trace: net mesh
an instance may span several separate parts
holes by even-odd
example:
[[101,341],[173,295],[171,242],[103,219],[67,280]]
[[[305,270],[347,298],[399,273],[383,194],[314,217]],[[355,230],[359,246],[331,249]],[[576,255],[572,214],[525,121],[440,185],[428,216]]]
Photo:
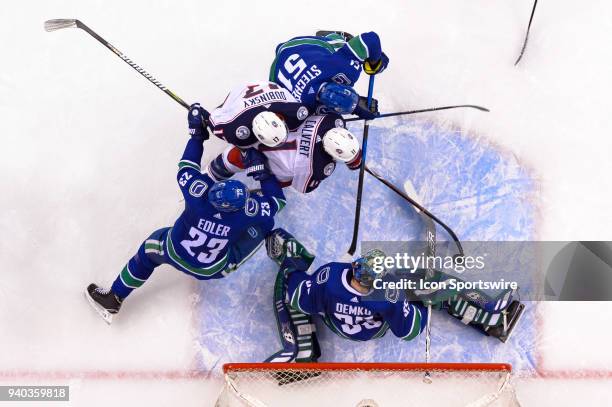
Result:
[[276,367],[272,364],[233,364],[225,366],[225,385],[217,402],[216,407],[245,406],[266,407],[309,406],[358,407],[419,406],[467,406],[471,407],[492,406],[520,406],[510,382],[510,365],[463,364],[459,365],[439,364],[341,364],[289,364]]

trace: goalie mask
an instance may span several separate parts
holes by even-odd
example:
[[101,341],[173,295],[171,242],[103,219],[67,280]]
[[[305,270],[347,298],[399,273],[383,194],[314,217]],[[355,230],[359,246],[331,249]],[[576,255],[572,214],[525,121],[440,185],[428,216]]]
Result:
[[386,274],[386,270],[383,265],[384,258],[386,257],[385,253],[378,249],[374,249],[367,252],[357,259],[352,263],[353,273],[353,277],[358,281],[360,285],[366,288],[372,288],[375,279],[380,279]]

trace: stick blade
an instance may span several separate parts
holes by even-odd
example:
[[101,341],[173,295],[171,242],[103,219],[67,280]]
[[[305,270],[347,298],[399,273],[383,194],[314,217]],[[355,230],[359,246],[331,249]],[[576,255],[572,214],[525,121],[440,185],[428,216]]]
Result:
[[77,19],[52,19],[44,22],[44,27],[45,31],[50,32],[66,28],[72,28],[77,27]]

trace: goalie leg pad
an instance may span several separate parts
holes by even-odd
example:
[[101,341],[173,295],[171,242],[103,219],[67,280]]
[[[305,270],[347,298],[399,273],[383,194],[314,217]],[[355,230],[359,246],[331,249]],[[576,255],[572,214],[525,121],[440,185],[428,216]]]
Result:
[[281,228],[272,231],[266,238],[266,248],[268,256],[278,264],[285,273],[291,272],[296,270],[307,271],[314,260],[315,256],[310,253],[293,235]]

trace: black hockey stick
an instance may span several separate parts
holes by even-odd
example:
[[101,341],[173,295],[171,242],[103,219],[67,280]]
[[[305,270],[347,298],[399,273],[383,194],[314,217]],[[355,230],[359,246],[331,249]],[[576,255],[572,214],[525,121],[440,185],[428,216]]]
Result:
[[189,105],[184,101],[142,68],[136,64],[129,58],[99,35],[88,27],[78,19],[53,19],[44,22],[44,27],[47,32],[55,31],[60,29],[69,28],[80,28],[86,32],[111,51],[139,73],[153,84],[172,98],[177,102],[187,109],[189,109]]
[[[353,235],[350,246],[347,252],[349,255],[353,256],[356,250],[358,237],[360,217],[361,206],[364,178],[364,173],[366,165],[367,144],[369,129],[369,120],[366,120],[364,124],[362,146],[362,160],[359,172],[358,187],[356,200],[356,204]],[[370,77],[368,90],[367,103],[368,108],[370,108],[372,99],[375,75],[371,75]]]
[[[382,114],[376,117],[377,119],[402,115],[407,115],[419,113],[435,111],[452,109],[457,108],[473,108],[485,112],[489,112],[490,110],[484,107],[479,106],[475,105],[456,105],[452,106],[447,106],[437,107],[415,110],[405,111],[390,113]],[[354,117],[344,120],[347,122],[362,120],[364,120],[358,117]]]
[[366,166],[365,167],[365,171],[366,171],[375,178],[382,183],[406,200],[425,215],[438,224],[448,233],[455,243],[459,252],[459,255],[463,257],[464,253],[463,248],[459,239],[454,231],[448,226],[424,207],[418,202],[409,196],[403,191],[397,187],[377,173]]
[[515,62],[515,66],[518,64],[522,57],[526,49],[526,48],[528,41],[530,30],[538,0],[534,0],[534,2],[531,14],[526,32],[526,33],[523,45],[520,54]]

